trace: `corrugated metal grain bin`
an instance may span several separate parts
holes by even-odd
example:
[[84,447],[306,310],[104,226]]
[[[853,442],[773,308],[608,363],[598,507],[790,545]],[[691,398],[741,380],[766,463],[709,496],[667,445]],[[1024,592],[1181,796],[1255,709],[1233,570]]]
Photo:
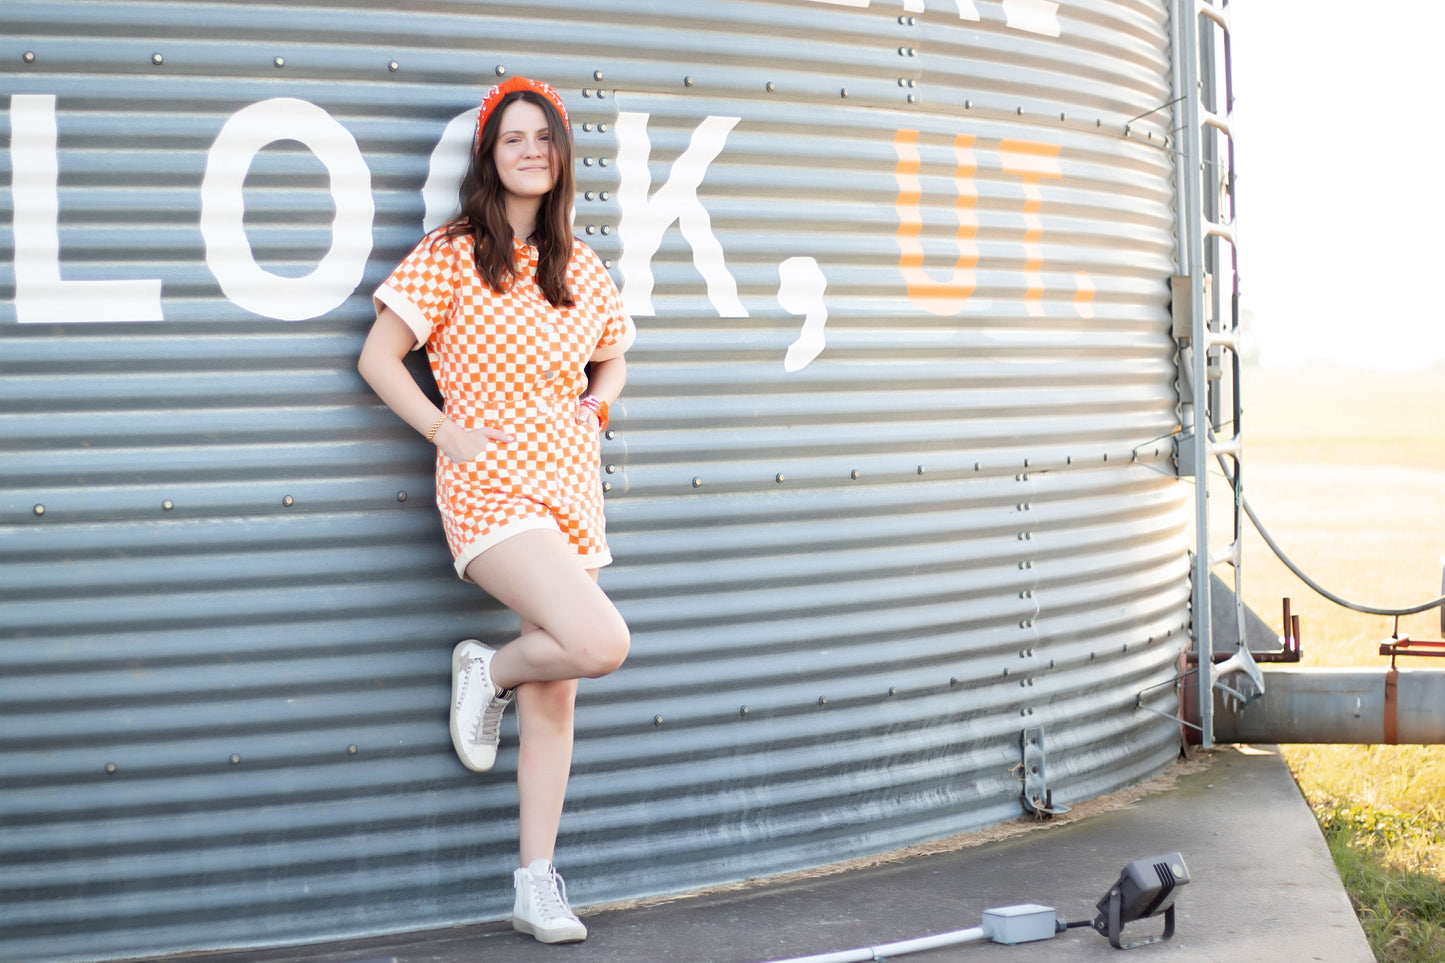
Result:
[[6,2],[0,41],[0,167],[0,708],[0,957],[33,960],[96,959],[377,933],[494,917],[509,911],[515,825],[515,731],[490,777],[463,771],[446,737],[447,655],[459,637],[509,638],[511,618],[452,575],[431,496],[430,449],[381,406],[354,373],[375,287],[424,230],[448,216],[476,102],[500,74],[545,78],[568,99],[577,140],[577,232],[606,259],[641,330],[603,457],[615,564],[602,578],[635,632],[628,666],[581,689],[576,766],[559,848],[576,904],[690,889],[870,854],[1015,818],[1037,797],[1068,805],[1150,777],[1177,756],[1175,667],[1189,632],[1188,493],[1170,460],[1178,416],[1167,280],[1176,271],[1168,12],[1163,0],[907,0],[475,3]]

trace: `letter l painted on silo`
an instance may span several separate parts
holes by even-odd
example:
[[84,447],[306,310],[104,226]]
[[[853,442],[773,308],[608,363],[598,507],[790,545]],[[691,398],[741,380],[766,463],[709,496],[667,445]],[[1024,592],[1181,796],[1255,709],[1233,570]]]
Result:
[[60,269],[58,166],[58,133],[55,95],[13,95],[10,104],[12,189],[16,320],[22,323],[125,322],[162,320],[160,279],[122,280],[62,280]]
[[651,179],[649,160],[651,146],[647,131],[648,113],[620,111],[617,117],[620,219],[618,228],[623,250],[620,260],[623,308],[633,316],[655,316],[652,298],[654,283],[651,262],[667,229],[676,221],[693,252],[693,263],[706,282],[709,299],[721,317],[748,317],[748,313],[738,298],[736,282],[727,268],[722,247],[712,230],[709,215],[696,193],[711,162],[721,153],[728,134],[741,118],[709,115],[694,132],[688,147],[674,164],[665,183],[649,198]]

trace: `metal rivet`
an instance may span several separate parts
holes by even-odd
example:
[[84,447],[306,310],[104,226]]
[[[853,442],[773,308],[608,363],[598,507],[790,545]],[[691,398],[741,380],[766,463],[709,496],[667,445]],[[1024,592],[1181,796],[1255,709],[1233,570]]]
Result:
[[925,474],[926,470],[924,465],[919,465],[916,470],[917,474],[921,476]]
[[284,507],[290,507],[294,505],[294,497],[290,495],[285,495],[287,496],[283,496],[282,503]]
[[504,65],[497,65],[495,68],[495,74],[500,77],[505,75],[507,71]]
[[818,699],[818,706],[826,706],[828,701],[826,696],[820,696]]
[[1023,115],[1023,109],[1021,106],[1017,108],[1016,113],[1019,117]]
[[1059,116],[1059,118],[1061,122],[1065,121],[1066,118],[1065,113],[1061,112]]
[[388,64],[389,71],[393,72],[397,72],[399,69],[399,62],[395,60],[391,60]]
[[653,726],[661,726],[664,721],[663,717],[660,715],[655,715],[653,719]]
[[785,480],[785,475],[780,472],[775,475],[775,482],[782,484]]
[[599,195],[600,200],[605,201],[609,200],[610,195],[608,191],[602,191]]
[[596,233],[596,225],[587,225],[585,229],[585,234],[592,235]]
[[972,109],[973,103],[971,99],[966,99],[964,105],[966,109]]
[[604,75],[602,70],[598,69],[593,72],[593,79],[596,81],[601,81]]
[[285,65],[285,61],[284,57],[278,56],[273,59],[274,66],[278,68],[283,68]]
[[598,99],[605,99],[607,95],[607,91],[604,89],[599,89],[597,92]]
[[151,62],[155,65],[159,65],[163,64],[164,59],[162,54],[156,51],[151,58]]
[[1066,462],[1067,466],[1072,464],[1072,459],[1071,455],[1067,456],[1066,457]]
[[974,469],[976,472],[981,470],[981,462],[975,462]]
[[770,81],[765,84],[765,90],[768,92],[774,92],[776,88],[775,82]]
[[610,270],[613,266],[613,262],[611,258],[603,260],[604,267]]
[[856,468],[850,472],[850,479],[857,480],[860,476],[860,472]]
[[236,765],[241,762],[241,758],[239,754],[234,753],[229,756],[229,761],[232,765]]
[[590,201],[595,200],[595,192],[590,190],[585,192],[584,196],[585,200]]
[[1109,457],[1107,453],[1104,453],[1103,457],[1103,461],[1106,462],[1108,461],[1108,457]]
[[1001,671],[1004,678],[1008,677],[1010,673],[1010,668],[1006,667]]
[[608,464],[604,470],[609,474],[614,474],[616,471],[616,464]]
[[915,94],[911,93],[908,94],[906,99],[909,104],[913,104],[917,102],[917,98]]
[[690,87],[694,85],[694,81],[693,77],[689,76],[684,76],[684,86]]
[[396,500],[399,502],[403,502],[407,501],[408,495],[407,491],[401,490],[396,493]]
[[358,747],[354,744],[348,745],[348,746],[346,751],[348,755],[356,755],[358,751]]
[[[584,122],[583,126],[582,128],[584,132],[589,132],[592,130],[593,126],[591,122]],[[589,193],[589,200],[590,198],[590,191]]]
[[955,687],[960,684],[960,680],[956,676],[950,678],[949,685]]
[[905,78],[900,77],[897,81],[899,87],[903,88],[907,86],[907,82]]
[[607,167],[609,162],[608,157],[601,157],[598,161],[599,167]]
[[42,504],[37,504],[33,506],[32,512],[36,517],[43,516],[46,512],[46,507]]
[[889,696],[896,696],[898,691],[896,686],[889,686],[888,693]]
[[741,705],[739,712],[740,716],[747,716],[750,712],[750,707],[746,705]]
[[593,158],[589,156],[585,156],[583,160],[584,166],[589,167],[593,166]]
[[171,511],[174,507],[174,502],[168,499],[163,501],[161,506],[164,511]]
[[699,488],[703,482],[699,476],[694,476],[691,483],[693,488]]
[[903,46],[900,46],[897,51],[900,56],[906,56],[907,47]]
[[104,767],[104,771],[109,775],[115,774],[117,770],[116,764],[112,762],[107,762]]
[[610,440],[614,439],[616,436],[616,432],[612,429],[608,429],[604,434],[607,439]]
[[612,490],[612,486],[610,482],[604,482],[602,485],[602,489],[604,493],[608,493]]
[[599,132],[604,133],[608,131],[608,125],[605,123],[599,123],[597,128]]
[[600,229],[600,233],[605,236],[609,236],[611,232],[611,229],[609,225],[603,225]]
[[36,59],[36,54],[32,51],[26,51],[22,56],[23,63],[29,64],[34,63]]
[[840,93],[840,97],[845,98],[849,97],[848,88],[841,88]]
[[591,90],[584,88],[582,91],[584,98],[590,98],[592,94]]

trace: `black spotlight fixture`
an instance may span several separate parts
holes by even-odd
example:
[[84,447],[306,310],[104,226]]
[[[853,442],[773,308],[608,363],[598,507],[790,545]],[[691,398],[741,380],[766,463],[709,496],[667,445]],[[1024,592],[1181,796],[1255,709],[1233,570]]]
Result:
[[[1119,878],[1097,904],[1098,914],[1091,923],[1094,928],[1109,939],[1113,948],[1124,949],[1168,940],[1173,936],[1175,923],[1175,905],[1179,887],[1189,882],[1188,871],[1180,854],[1176,853],[1136,860],[1124,867]],[[1130,942],[1121,942],[1122,926],[1133,921],[1161,914],[1166,918],[1163,935]]]

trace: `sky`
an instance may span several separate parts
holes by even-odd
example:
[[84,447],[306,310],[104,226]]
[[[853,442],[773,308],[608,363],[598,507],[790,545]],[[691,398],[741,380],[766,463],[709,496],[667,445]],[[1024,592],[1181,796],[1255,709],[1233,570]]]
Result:
[[1445,359],[1445,301],[1434,296],[1437,282],[1444,277],[1445,170],[1440,93],[1445,4],[1432,0],[1371,4],[1339,0],[1235,0],[1229,4],[1233,41],[1236,192],[1242,305],[1246,313],[1246,343],[1265,367],[1297,367],[1314,360],[1382,370],[1418,370]]

